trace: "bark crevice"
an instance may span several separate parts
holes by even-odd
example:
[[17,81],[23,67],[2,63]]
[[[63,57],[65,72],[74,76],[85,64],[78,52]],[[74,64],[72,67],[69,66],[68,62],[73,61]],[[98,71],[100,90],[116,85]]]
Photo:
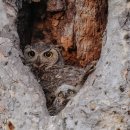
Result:
[[[69,102],[64,110],[58,115],[54,117],[49,116],[46,108],[44,95],[40,88],[40,87],[36,80],[30,71],[28,67],[24,66],[20,58],[19,57],[20,51],[14,44],[18,46],[18,42],[14,42],[13,40],[18,38],[15,27],[14,23],[16,17],[12,11],[6,10],[6,5],[3,5],[1,0],[0,3],[0,7],[2,6],[3,11],[0,15],[3,13],[3,18],[7,20],[7,23],[0,24],[0,28],[2,31],[0,35],[0,89],[0,130],[14,128],[19,130],[61,130],[97,130],[112,129],[116,130],[120,129],[123,130],[127,130],[130,128],[129,107],[130,90],[129,83],[129,62],[130,60],[128,30],[121,28],[119,18],[126,9],[128,9],[129,1],[120,0],[116,1],[110,0],[108,2],[109,8],[108,21],[106,31],[106,41],[103,45],[100,59],[97,65],[96,71],[91,75],[89,77],[81,91],[77,94],[73,100]],[[8,32],[8,25],[11,29],[11,33]],[[79,32],[76,35],[77,38],[81,36]],[[66,27],[70,28],[73,27],[66,24]],[[14,17],[7,17],[8,14]],[[59,13],[59,18],[63,17]],[[62,42],[64,41],[64,37],[62,37]],[[13,125],[9,125],[11,121]],[[54,22],[56,26],[57,22]],[[11,37],[8,37],[9,33]],[[12,7],[11,9],[15,12]],[[15,34],[17,35],[12,35],[12,33]],[[7,33],[8,35],[3,35]],[[10,57],[8,55],[11,53]],[[80,23],[78,20],[78,24]]]

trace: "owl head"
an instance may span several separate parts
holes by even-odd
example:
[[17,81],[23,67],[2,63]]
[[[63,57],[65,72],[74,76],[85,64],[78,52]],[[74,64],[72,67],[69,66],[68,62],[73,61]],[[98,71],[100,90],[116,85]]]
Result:
[[70,99],[71,99],[75,96],[79,89],[80,88],[76,88],[70,85],[64,84],[63,83],[60,87],[59,86],[55,92],[55,98],[51,107],[49,108],[48,109],[50,115],[53,116],[57,114],[63,109],[64,109],[64,108]]
[[51,44],[46,44],[43,42],[39,42],[32,45],[33,46],[28,45],[25,47],[24,52],[24,56],[26,63],[27,63],[33,66],[34,67],[38,68],[45,67],[46,69],[52,67],[54,65],[63,65],[63,58],[62,56],[59,48]]
[[70,99],[72,99],[72,97],[74,97],[78,91],[79,90],[75,87],[70,85],[64,84],[63,84],[59,87],[58,87],[55,93],[55,97],[56,97],[53,103],[53,105],[57,108],[63,106],[65,106]]

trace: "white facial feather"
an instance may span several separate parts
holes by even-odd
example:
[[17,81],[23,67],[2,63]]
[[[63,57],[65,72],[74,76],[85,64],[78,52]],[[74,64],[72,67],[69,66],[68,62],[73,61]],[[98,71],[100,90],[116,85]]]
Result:
[[76,92],[78,91],[78,88],[75,87],[70,85],[64,84],[63,84],[59,87],[58,87],[55,93],[55,95],[58,95],[61,91],[64,95],[69,92],[68,91],[68,90],[72,90]]

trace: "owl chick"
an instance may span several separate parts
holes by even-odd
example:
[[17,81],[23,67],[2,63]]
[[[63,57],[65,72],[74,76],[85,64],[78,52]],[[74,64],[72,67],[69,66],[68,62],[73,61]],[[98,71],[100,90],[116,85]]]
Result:
[[70,86],[72,85],[62,84],[61,86],[56,89],[55,94],[55,98],[51,107],[48,109],[51,116],[53,116],[57,114],[63,109],[64,109],[64,108],[70,99],[71,99],[75,96],[79,89],[78,87]]
[[[55,98],[56,96],[56,92],[61,89],[58,87],[61,86],[63,84],[67,84],[72,86],[76,88],[77,86],[81,86],[82,81],[86,79],[89,73],[92,72],[93,68],[93,65],[88,67],[86,68],[88,69],[79,68],[68,65],[64,65],[63,58],[59,48],[55,46],[50,44],[46,44],[42,42],[38,42],[40,43],[36,43],[31,46],[26,46],[24,51],[24,55],[26,63],[30,66],[31,66],[32,70],[42,87],[44,91],[46,98],[47,104],[47,108],[50,108],[54,102],[56,102]],[[69,99],[68,97],[67,100]],[[64,105],[63,106],[64,108]]]

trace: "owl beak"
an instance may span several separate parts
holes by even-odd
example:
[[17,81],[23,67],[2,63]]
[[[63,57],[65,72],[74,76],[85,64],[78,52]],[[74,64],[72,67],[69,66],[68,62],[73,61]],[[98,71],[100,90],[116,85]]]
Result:
[[61,106],[66,105],[69,100],[65,100],[64,98],[60,99],[56,98],[58,99],[55,99],[53,103],[54,103],[55,106]]
[[42,67],[42,64],[39,56],[38,55],[36,62],[35,63],[35,67],[39,68]]

